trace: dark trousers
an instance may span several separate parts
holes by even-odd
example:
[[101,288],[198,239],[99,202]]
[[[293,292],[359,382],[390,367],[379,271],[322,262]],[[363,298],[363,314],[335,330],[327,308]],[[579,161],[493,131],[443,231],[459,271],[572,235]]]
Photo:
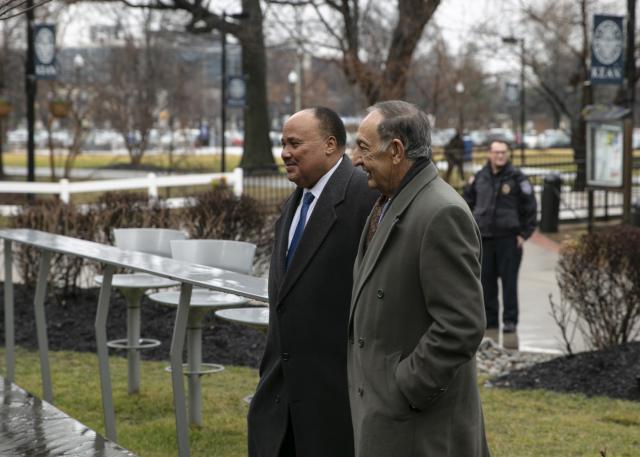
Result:
[[464,184],[465,182],[463,166],[464,164],[462,160],[447,159],[448,165],[447,170],[445,174],[445,181],[449,184],[451,175],[453,172],[454,168],[458,168],[459,173],[461,182]]
[[522,257],[522,249],[517,247],[517,236],[512,236],[496,238],[483,238],[482,242],[483,248],[481,281],[482,282],[487,322],[487,328],[497,328],[499,324],[498,278],[500,277],[503,291],[503,322],[517,324],[518,320],[518,294],[517,289],[518,273]]

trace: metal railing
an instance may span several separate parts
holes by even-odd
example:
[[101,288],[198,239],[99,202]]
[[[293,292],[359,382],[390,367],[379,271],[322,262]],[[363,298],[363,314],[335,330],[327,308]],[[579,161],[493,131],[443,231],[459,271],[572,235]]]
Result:
[[[579,164],[573,159],[573,152],[567,149],[561,150],[550,149],[530,152],[526,155],[525,165],[521,167],[521,158],[519,152],[514,152],[512,161],[515,166],[520,168],[529,178],[534,186],[539,204],[545,176],[556,174],[561,177],[562,184],[560,198],[560,220],[567,222],[586,220],[588,216],[588,192],[575,190],[575,183]],[[594,190],[594,209],[595,217],[604,219],[621,217],[623,208],[622,192],[599,190]],[[477,172],[486,163],[486,150],[475,149],[472,161],[465,164],[465,173],[467,178],[473,173]],[[632,202],[640,202],[640,177],[634,177],[632,195]],[[441,154],[435,153],[434,159],[443,176],[447,166],[447,162]],[[451,185],[461,193],[466,182],[459,181],[456,171],[452,175]],[[634,170],[640,170],[640,161],[637,156],[634,162]],[[541,211],[540,203],[537,210]]]

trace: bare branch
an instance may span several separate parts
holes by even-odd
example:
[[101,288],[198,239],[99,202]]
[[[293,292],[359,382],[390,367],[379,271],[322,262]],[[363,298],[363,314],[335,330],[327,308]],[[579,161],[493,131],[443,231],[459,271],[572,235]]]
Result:
[[311,3],[319,19],[322,23],[329,34],[335,38],[339,45],[341,50],[344,52],[345,50],[345,45],[342,37],[335,32],[333,27],[331,27],[329,23],[321,12],[316,2],[312,1]]
[[36,8],[48,3],[53,0],[40,0],[39,2],[35,2],[33,6],[22,10],[18,12],[8,16],[6,16],[6,13],[11,10],[14,9],[23,4],[27,2],[25,1],[23,2],[4,11],[5,12],[0,12],[0,20],[7,20],[16,17]]
[[569,51],[577,57],[581,59],[583,57],[581,51],[574,47],[569,44],[559,33],[559,29],[553,26],[552,23],[546,20],[535,12],[531,7],[524,7],[523,10],[527,17],[540,26],[547,32],[553,34],[555,38],[555,42],[566,47]]

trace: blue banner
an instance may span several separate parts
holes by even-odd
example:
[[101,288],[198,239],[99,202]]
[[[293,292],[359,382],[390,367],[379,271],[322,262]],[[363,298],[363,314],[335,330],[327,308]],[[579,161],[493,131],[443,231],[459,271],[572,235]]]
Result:
[[245,105],[245,101],[246,85],[243,76],[229,76],[227,80],[227,105],[231,107],[242,107]]
[[591,73],[590,78],[592,84],[622,84],[624,77],[624,61],[625,47],[624,16],[598,15],[594,15],[591,51]]

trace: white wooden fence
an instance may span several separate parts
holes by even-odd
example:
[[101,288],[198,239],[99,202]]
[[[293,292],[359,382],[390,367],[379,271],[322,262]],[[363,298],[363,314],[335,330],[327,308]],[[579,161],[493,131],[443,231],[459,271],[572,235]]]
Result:
[[[58,182],[28,182],[0,181],[0,193],[23,194],[57,194],[63,202],[70,203],[72,193],[106,192],[127,190],[146,189],[150,199],[158,198],[158,188],[167,187],[179,187],[210,184],[212,181],[223,180],[232,187],[235,195],[240,196],[243,192],[243,169],[238,167],[231,172],[223,173],[172,175],[158,176],[154,173],[150,173],[145,177],[135,178],[82,181],[71,182],[66,179],[62,179]],[[6,205],[0,208],[0,215],[6,215],[15,214],[16,207]]]
[[83,193],[146,189],[150,199],[158,197],[158,188],[165,187],[177,187],[209,184],[213,181],[222,180],[233,187],[234,193],[239,196],[243,191],[243,173],[242,168],[236,168],[233,172],[223,173],[175,175],[158,176],[154,173],[149,173],[146,177],[119,179],[113,179],[71,182],[66,179],[62,179],[58,182],[30,182],[0,181],[0,193],[49,194],[57,194],[63,202],[69,203],[72,193]]

